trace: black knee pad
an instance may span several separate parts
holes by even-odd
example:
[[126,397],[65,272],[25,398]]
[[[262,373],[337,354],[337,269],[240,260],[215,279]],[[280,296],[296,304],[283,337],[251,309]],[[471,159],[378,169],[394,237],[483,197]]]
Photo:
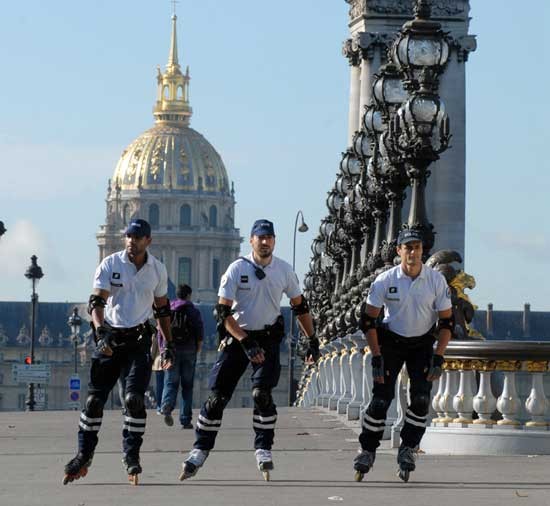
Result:
[[425,394],[416,394],[411,400],[409,408],[413,413],[419,417],[424,417],[429,413],[430,396]]
[[221,419],[224,409],[228,402],[229,402],[230,398],[225,396],[218,392],[212,392],[205,404],[205,408],[208,415],[212,419]]
[[271,395],[271,391],[272,390],[258,387],[255,387],[252,391],[252,395],[254,402],[256,408],[260,410],[265,410],[273,405],[273,400]]
[[104,403],[101,398],[93,394],[92,394],[87,397],[85,408],[86,413],[92,418],[101,418],[103,415],[103,409]]
[[391,401],[380,397],[373,397],[367,409],[367,414],[373,418],[378,420],[385,419],[387,411],[390,405]]
[[143,396],[132,392],[126,394],[124,401],[125,401],[125,405],[127,409],[131,416],[136,416],[142,412],[144,408],[144,400]]

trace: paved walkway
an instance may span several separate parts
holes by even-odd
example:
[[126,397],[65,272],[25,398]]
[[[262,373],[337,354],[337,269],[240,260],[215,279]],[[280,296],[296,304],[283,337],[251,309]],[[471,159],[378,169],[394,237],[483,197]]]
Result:
[[418,460],[418,468],[407,485],[395,476],[395,450],[383,449],[378,452],[375,468],[361,484],[353,481],[352,461],[357,447],[357,434],[333,415],[323,411],[280,408],[274,459],[276,468],[270,482],[264,482],[256,468],[252,444],[251,409],[227,410],[217,446],[204,467],[196,477],[182,483],[177,480],[184,455],[192,445],[193,431],[168,428],[154,411],[149,413],[146,437],[142,452],[143,473],[138,487],[129,486],[121,464],[120,441],[122,418],[119,411],[107,411],[105,417],[94,462],[87,477],[66,486],[61,485],[64,464],[75,454],[78,412],[0,413],[0,506],[88,506],[129,505],[133,506],[192,505],[314,506],[335,504],[382,506],[529,505],[550,505],[550,456],[500,457],[448,457],[424,455]]

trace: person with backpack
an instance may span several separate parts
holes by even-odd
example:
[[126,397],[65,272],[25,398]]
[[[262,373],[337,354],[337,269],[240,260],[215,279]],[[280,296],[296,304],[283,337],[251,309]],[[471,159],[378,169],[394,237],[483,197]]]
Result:
[[[175,353],[176,359],[173,367],[165,371],[161,408],[161,412],[164,416],[164,420],[167,426],[173,426],[174,422],[172,415],[176,402],[179,384],[181,384],[181,392],[182,400],[180,408],[180,421],[182,429],[192,429],[192,411],[193,387],[197,355],[201,349],[204,332],[203,322],[200,312],[191,301],[192,288],[186,284],[180,284],[177,289],[177,298],[170,303],[171,309],[171,326],[172,338],[175,345]],[[163,345],[162,334],[159,338]]]

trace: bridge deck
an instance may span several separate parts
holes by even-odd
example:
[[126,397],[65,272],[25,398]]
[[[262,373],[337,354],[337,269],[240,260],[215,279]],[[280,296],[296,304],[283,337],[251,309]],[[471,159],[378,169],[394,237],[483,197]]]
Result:
[[120,442],[122,419],[119,411],[107,411],[93,465],[87,477],[66,486],[61,485],[64,464],[75,452],[78,413],[72,412],[0,412],[0,505],[5,506],[103,506],[112,504],[138,506],[177,505],[259,505],[318,505],[335,503],[408,506],[438,504],[449,506],[469,504],[484,505],[550,505],[550,456],[500,457],[451,457],[422,455],[408,485],[400,482],[395,475],[395,450],[380,449],[374,469],[361,484],[353,481],[352,461],[357,447],[357,437],[353,430],[345,426],[333,415],[321,411],[281,408],[274,451],[275,470],[270,483],[264,482],[256,468],[252,445],[251,409],[227,410],[216,447],[198,476],[183,483],[177,480],[183,456],[192,445],[193,431],[165,427],[161,417],[149,411],[147,432],[142,452],[143,472],[139,488],[128,485],[121,463]]

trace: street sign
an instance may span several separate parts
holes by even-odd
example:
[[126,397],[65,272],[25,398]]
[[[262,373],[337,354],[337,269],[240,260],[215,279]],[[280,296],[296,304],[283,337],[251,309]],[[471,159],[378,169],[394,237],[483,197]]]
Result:
[[69,404],[68,402],[69,409],[73,409],[76,410],[80,409],[80,398],[81,382],[80,378],[78,374],[75,374],[70,376],[68,384],[69,388]]
[[51,364],[12,364],[12,378],[15,383],[33,383],[48,384],[51,377]]
[[80,390],[81,388],[81,384],[80,379],[78,375],[74,375],[69,378],[69,389],[72,390]]

